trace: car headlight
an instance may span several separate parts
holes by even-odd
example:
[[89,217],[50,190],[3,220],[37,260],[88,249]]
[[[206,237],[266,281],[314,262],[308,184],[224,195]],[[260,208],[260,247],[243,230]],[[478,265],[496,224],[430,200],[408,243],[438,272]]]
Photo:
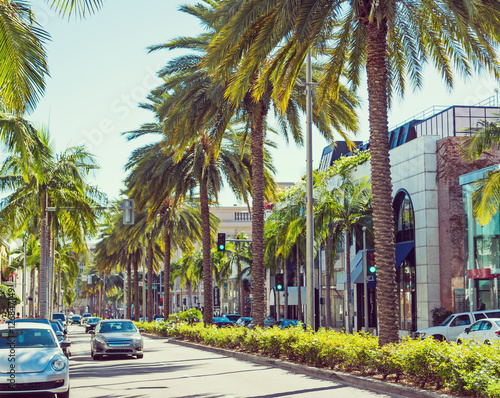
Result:
[[60,371],[64,369],[66,365],[66,361],[64,359],[60,358],[55,358],[57,359],[53,360],[51,365],[52,369],[56,371]]
[[106,343],[105,339],[104,339],[101,337],[95,337],[94,339],[97,343],[104,344]]

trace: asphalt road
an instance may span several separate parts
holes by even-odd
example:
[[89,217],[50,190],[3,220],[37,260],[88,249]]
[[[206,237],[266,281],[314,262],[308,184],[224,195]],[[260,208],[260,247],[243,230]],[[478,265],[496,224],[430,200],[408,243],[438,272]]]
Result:
[[165,340],[145,338],[145,354],[143,359],[122,357],[118,358],[105,358],[99,361],[92,360],[90,356],[90,335],[84,333],[84,328],[72,324],[69,331],[72,343],[70,363],[71,397],[75,398],[108,397],[219,397],[322,397],[348,398],[369,397],[391,397],[391,395],[378,394],[370,391],[336,383],[325,379],[315,378],[273,367],[248,362],[218,354],[169,343]]

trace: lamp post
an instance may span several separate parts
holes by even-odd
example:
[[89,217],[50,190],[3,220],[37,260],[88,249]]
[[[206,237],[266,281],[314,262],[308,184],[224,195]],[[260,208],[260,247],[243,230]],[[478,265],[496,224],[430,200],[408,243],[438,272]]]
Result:
[[27,269],[27,239],[26,235],[24,235],[23,240],[23,248],[24,254],[23,267],[22,288],[22,304],[23,302],[22,311],[22,317],[24,318],[26,317],[27,295],[26,277]]
[[363,277],[364,283],[364,330],[367,334],[368,332],[368,323],[369,319],[368,308],[368,296],[367,277],[367,273],[366,238],[366,227],[362,227],[363,235],[363,273],[364,279]]
[[[311,51],[309,50],[306,57],[306,114],[307,118],[306,125],[306,213],[306,293],[307,301],[306,323],[309,327],[313,327],[314,321],[314,293],[313,286],[314,282],[313,273],[313,243],[314,239],[313,210],[313,184],[312,161],[312,76]],[[301,294],[299,289],[298,294]]]

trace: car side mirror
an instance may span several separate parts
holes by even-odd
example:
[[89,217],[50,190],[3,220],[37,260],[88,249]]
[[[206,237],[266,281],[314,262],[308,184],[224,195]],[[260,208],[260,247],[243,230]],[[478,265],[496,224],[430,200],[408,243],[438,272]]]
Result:
[[464,329],[464,330],[467,335],[470,331],[470,327],[468,327]]
[[61,348],[67,348],[72,344],[70,343],[72,342],[68,341],[64,340],[66,341],[62,341],[58,344],[60,344]]

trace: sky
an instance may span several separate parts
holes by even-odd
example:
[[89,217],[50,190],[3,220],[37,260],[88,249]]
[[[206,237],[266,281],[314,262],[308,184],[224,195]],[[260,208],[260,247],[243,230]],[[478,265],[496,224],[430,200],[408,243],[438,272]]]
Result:
[[[47,44],[48,60],[50,71],[45,94],[32,114],[25,116],[38,127],[48,128],[58,153],[70,146],[85,145],[96,158],[101,167],[90,181],[112,199],[119,197],[126,174],[124,167],[132,151],[147,142],[138,140],[128,142],[121,133],[139,128],[141,124],[153,121],[152,113],[138,107],[150,91],[161,83],[156,73],[166,62],[183,53],[176,51],[159,51],[148,55],[147,46],[166,42],[178,36],[193,36],[203,31],[197,19],[177,10],[181,4],[195,4],[195,0],[106,0],[103,7],[99,12],[84,19],[63,18],[56,14],[42,1],[32,2],[38,22],[50,33],[52,40]],[[476,75],[465,82],[457,73],[455,89],[451,92],[436,73],[430,68],[425,71],[424,88],[417,92],[407,91],[404,100],[395,98],[389,116],[389,128],[435,106],[472,105],[496,95],[497,82],[486,74]],[[277,182],[297,182],[306,172],[305,148],[277,140],[279,147],[272,153],[277,172],[275,178]],[[358,93],[363,103],[359,111],[360,132],[351,138],[366,141],[369,136],[366,85],[362,85]],[[313,132],[313,168],[318,167],[323,147],[329,144],[317,132]],[[230,206],[237,203],[233,195],[226,189],[220,197],[220,204]]]

